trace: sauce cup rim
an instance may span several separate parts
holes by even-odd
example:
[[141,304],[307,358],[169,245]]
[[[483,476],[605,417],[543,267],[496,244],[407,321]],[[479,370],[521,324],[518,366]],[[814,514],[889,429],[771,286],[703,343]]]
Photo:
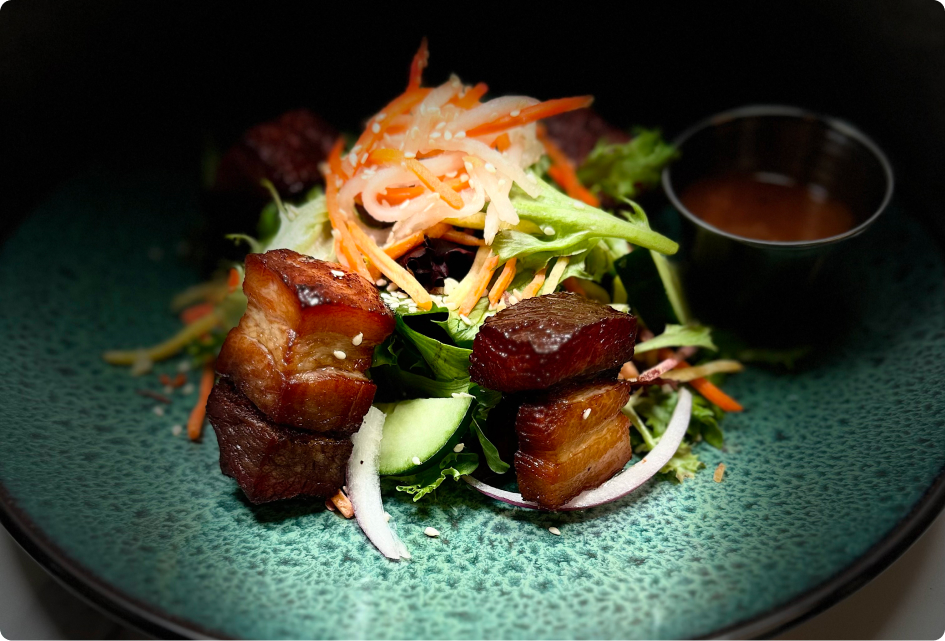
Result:
[[876,143],[860,130],[848,122],[838,118],[817,113],[798,107],[773,104],[752,104],[724,111],[708,117],[687,128],[672,141],[673,145],[682,152],[685,141],[702,131],[740,118],[763,116],[785,116],[808,120],[815,120],[863,145],[879,162],[886,180],[886,187],[882,200],[873,213],[863,221],[844,233],[816,240],[790,241],[771,241],[755,239],[730,233],[708,223],[687,209],[676,194],[671,177],[673,163],[663,169],[661,180],[665,192],[674,207],[684,216],[700,228],[737,242],[761,248],[788,249],[808,249],[833,244],[859,235],[874,223],[886,209],[892,197],[894,186],[894,175],[891,165],[886,156]]

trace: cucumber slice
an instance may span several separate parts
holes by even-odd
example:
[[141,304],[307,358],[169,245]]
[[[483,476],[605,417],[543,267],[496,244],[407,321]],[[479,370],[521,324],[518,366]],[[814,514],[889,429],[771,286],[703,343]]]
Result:
[[448,445],[452,447],[461,434],[461,429],[473,399],[466,397],[454,398],[430,398],[407,400],[394,403],[376,404],[387,416],[380,445],[379,470],[380,475],[408,475],[416,472]]

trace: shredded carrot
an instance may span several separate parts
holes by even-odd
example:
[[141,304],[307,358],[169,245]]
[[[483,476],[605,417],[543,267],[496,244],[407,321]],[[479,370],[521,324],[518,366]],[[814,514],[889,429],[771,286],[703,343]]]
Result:
[[[698,378],[688,382],[697,391],[708,400],[726,412],[740,412],[744,409],[742,405],[726,394],[716,386],[704,378]],[[691,367],[686,361],[680,360],[677,368]]]
[[562,282],[563,286],[569,291],[580,295],[586,297],[586,292],[575,277],[569,277]]
[[385,148],[381,148],[372,150],[368,157],[368,163],[376,164],[397,163],[404,161],[405,159],[403,152],[395,149]]
[[375,280],[358,252],[345,219],[338,204],[338,188],[337,181],[341,176],[335,172],[340,172],[340,154],[345,142],[339,137],[329,154],[328,161],[331,172],[326,178],[326,206],[332,228],[338,232],[336,239],[336,252],[340,262],[371,282]]
[[401,187],[388,187],[385,194],[381,197],[391,206],[400,204],[404,201],[420,196],[425,192],[425,187],[418,185],[419,186]]
[[212,364],[209,363],[205,365],[201,378],[197,402],[192,410],[187,423],[187,432],[190,440],[198,440],[201,435],[206,414],[206,409],[207,401],[214,383],[214,370]]
[[189,307],[182,311],[180,315],[180,319],[185,325],[189,325],[206,315],[212,313],[215,307],[212,303],[201,303]]
[[483,263],[480,270],[476,276],[472,286],[467,293],[457,311],[461,315],[468,315],[483,296],[487,289],[498,263],[499,257],[493,254]]
[[357,225],[353,224],[349,229],[357,248],[372,261],[386,278],[404,290],[417,304],[420,309],[429,310],[432,306],[432,300],[429,294],[416,280],[413,276],[391,258]]
[[574,164],[566,154],[551,140],[543,126],[539,125],[537,129],[537,135],[552,163],[548,173],[557,184],[563,188],[568,195],[595,207],[599,207],[600,203],[598,198],[583,186],[578,178]]
[[427,67],[429,59],[428,42],[426,37],[423,37],[419,48],[413,59],[411,65],[407,90],[420,88],[423,70]]
[[533,297],[536,295],[541,288],[545,280],[547,267],[541,267],[535,274],[532,280],[522,291],[522,295],[518,298],[522,300]]
[[507,133],[503,133],[497,137],[493,143],[493,145],[499,152],[503,152],[507,150],[511,145],[511,141]]
[[473,246],[485,246],[485,240],[470,234],[452,230],[444,233],[440,237],[444,239],[459,244]]
[[467,136],[473,137],[496,133],[515,127],[524,125],[545,118],[569,111],[590,106],[594,100],[592,96],[575,97],[549,100],[520,110],[519,114],[515,116],[508,115],[502,116],[491,122],[482,124],[467,131]]
[[163,386],[167,387],[171,386],[171,382],[172,382],[168,374],[161,374],[159,377],[159,381]]
[[467,90],[463,96],[456,96],[450,101],[457,106],[464,109],[469,109],[476,105],[479,101],[488,91],[488,86],[484,83],[480,82],[473,87]]
[[228,275],[227,286],[230,293],[234,292],[240,285],[241,281],[240,275],[238,270],[234,268],[231,268]]
[[406,254],[424,242],[425,235],[424,232],[418,232],[383,248],[384,253],[395,260]]
[[458,210],[462,208],[464,204],[461,196],[455,191],[449,188],[441,181],[425,166],[416,159],[406,159],[404,162],[406,168],[413,172],[425,186],[439,195],[453,209]]
[[495,308],[515,276],[516,270],[516,258],[511,258],[505,264],[501,273],[489,293],[490,308]]
[[[429,93],[429,89],[409,89],[387,104],[384,109],[372,118],[352,149],[356,149],[362,153],[370,151],[379,139],[381,140],[385,132],[389,129],[394,118],[408,112]],[[345,162],[351,167],[351,176],[359,163],[350,163],[346,158]],[[373,123],[378,125],[378,132],[374,131]]]
[[182,373],[178,373],[172,381],[171,386],[175,388],[179,388],[185,385],[187,381],[187,376]]

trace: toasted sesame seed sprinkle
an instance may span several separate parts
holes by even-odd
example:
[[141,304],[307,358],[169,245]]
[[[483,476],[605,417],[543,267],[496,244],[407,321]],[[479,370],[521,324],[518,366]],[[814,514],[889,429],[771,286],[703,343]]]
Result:
[[459,443],[454,446],[453,450],[455,453],[459,453],[463,451],[465,446],[464,443]]
[[585,208],[584,204],[580,202],[576,202],[574,206],[576,207],[574,208],[581,210],[585,209]]
[[362,150],[362,146],[360,144],[356,144],[352,149],[351,152],[356,154],[361,152],[360,151]]
[[555,229],[549,226],[545,226],[542,230],[545,235],[554,235],[555,233]]
[[173,425],[171,428],[172,435],[176,437],[176,436],[180,436],[183,431],[183,427],[181,425],[177,424],[178,425]]
[[421,460],[417,456],[413,456],[411,460],[412,461],[414,465],[419,465],[421,464]]
[[499,178],[497,182],[498,186],[502,186],[506,184],[507,181],[503,178]]
[[453,138],[453,134],[449,131],[445,131],[443,135],[444,139],[448,141],[452,139]]
[[353,150],[348,156],[348,160],[351,165],[356,165],[357,163],[357,155]]
[[443,128],[446,126],[446,122],[444,121],[442,121],[436,125],[435,128],[436,129],[438,130]]
[[195,389],[194,383],[186,383],[180,390],[182,394],[186,396],[192,394]]
[[368,153],[364,153],[361,158],[361,163],[363,164],[367,161],[368,157]]
[[496,169],[494,165],[490,163],[486,163],[484,166],[487,171],[491,173],[496,173]]
[[470,327],[473,323],[470,318],[466,315],[464,314],[460,314],[459,317],[463,323]]
[[428,527],[424,529],[424,534],[431,538],[439,536],[440,532],[436,529],[432,527]]
[[520,115],[521,111],[517,109],[512,111],[511,110],[510,115],[512,117],[516,117]]
[[475,398],[475,396],[466,392],[461,392],[463,393],[453,393],[450,395],[454,398]]
[[473,166],[471,162],[467,161],[464,162],[464,166],[468,172],[473,170]]
[[433,131],[429,136],[430,140],[434,140],[438,138],[442,135],[440,131]]
[[372,126],[371,128],[372,132],[376,134],[380,132],[381,128],[379,124],[376,121]]
[[165,411],[164,407],[160,405],[157,405],[152,408],[152,412],[157,416],[162,417],[160,416],[164,416],[165,412]]
[[554,535],[558,536],[562,536],[560,530],[556,527],[553,526],[548,528],[549,532]]
[[469,180],[469,175],[465,173],[463,173],[460,177],[461,180],[464,181],[464,182]]
[[382,112],[375,116],[375,121],[379,122],[385,119],[386,117],[386,113]]
[[462,139],[466,137],[466,133],[465,131],[461,131],[454,134],[454,138],[458,139]]
[[415,158],[416,156],[416,152],[405,152],[404,154],[405,158]]
[[346,275],[343,271],[337,270],[330,270],[331,273],[334,277],[338,278],[342,278]]
[[335,350],[333,353],[334,356],[340,360],[344,360],[346,357],[346,353],[340,350]]
[[591,412],[591,408],[586,408],[588,409],[585,409],[582,415],[583,420],[585,420],[590,416]]
[[352,343],[354,346],[358,346],[362,343],[363,337],[363,331],[352,338]]
[[380,278],[374,283],[379,287],[383,287],[387,285],[388,281],[382,278]]

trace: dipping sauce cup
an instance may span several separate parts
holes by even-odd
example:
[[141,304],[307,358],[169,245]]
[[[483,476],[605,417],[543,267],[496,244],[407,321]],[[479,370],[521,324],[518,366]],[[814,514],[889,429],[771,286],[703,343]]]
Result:
[[662,182],[670,201],[682,216],[681,257],[684,281],[694,313],[701,320],[738,333],[751,342],[785,346],[799,341],[812,326],[840,326],[849,312],[849,295],[858,285],[843,268],[845,252],[858,243],[850,243],[877,221],[889,202],[893,189],[893,172],[884,154],[869,138],[848,123],[792,107],[759,105],[744,107],[713,116],[685,131],[674,142],[682,156],[663,171]]

